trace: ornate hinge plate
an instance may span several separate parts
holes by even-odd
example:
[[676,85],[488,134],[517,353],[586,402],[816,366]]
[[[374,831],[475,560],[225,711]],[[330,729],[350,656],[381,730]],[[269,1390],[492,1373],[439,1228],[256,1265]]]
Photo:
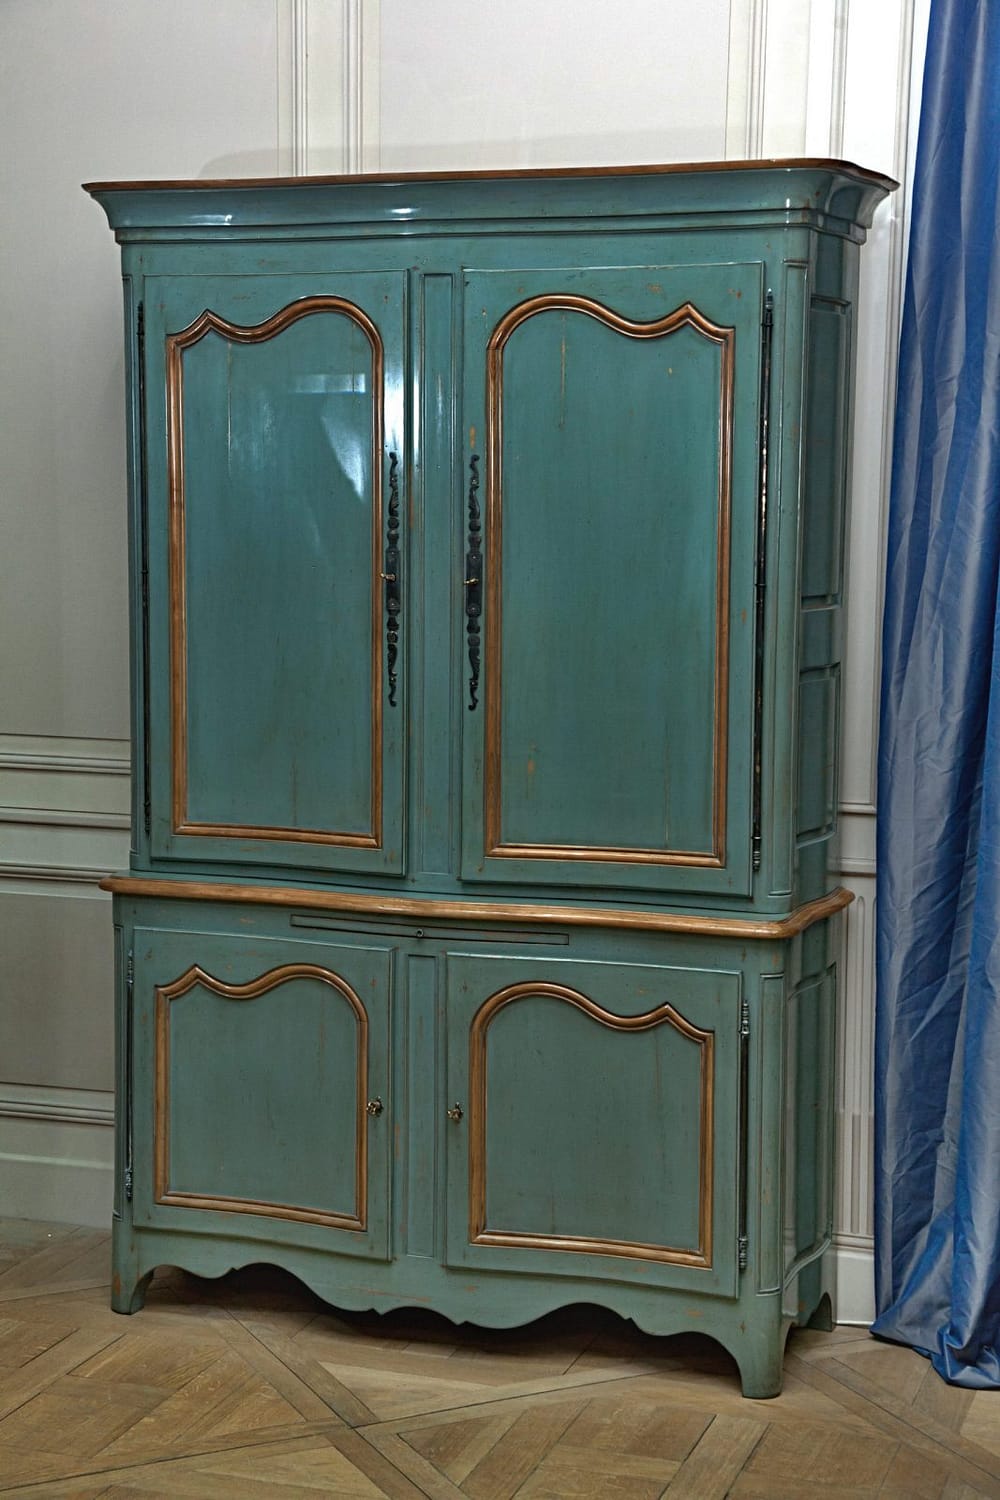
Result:
[[389,453],[389,495],[387,519],[387,537],[382,576],[385,586],[388,694],[388,705],[396,707],[397,678],[396,669],[398,656],[401,619],[401,553],[399,545],[400,523],[400,510],[398,468],[398,456],[394,451]]
[[468,539],[465,563],[465,602],[467,641],[470,673],[468,710],[475,710],[478,702],[480,676],[483,586],[482,524],[478,493],[480,482],[479,469],[479,455],[474,453],[470,459],[470,474],[468,500]]

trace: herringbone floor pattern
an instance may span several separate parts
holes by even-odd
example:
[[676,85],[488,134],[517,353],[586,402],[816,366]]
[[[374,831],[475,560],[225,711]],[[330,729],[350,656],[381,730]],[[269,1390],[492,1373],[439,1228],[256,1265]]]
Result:
[[0,1221],[0,1494],[82,1500],[149,1500],[153,1497],[380,1500],[756,1500],[1000,1500],[1000,1397],[949,1389],[914,1353],[875,1343],[857,1330],[792,1335],[784,1394],[771,1402],[744,1401],[730,1360],[706,1339],[650,1339],[612,1315],[581,1307],[509,1334],[454,1328],[429,1314],[338,1315],[277,1270],[251,1269],[211,1283],[167,1269],[156,1275],[145,1312],[126,1320],[108,1310],[108,1243],[105,1234],[21,1221]]

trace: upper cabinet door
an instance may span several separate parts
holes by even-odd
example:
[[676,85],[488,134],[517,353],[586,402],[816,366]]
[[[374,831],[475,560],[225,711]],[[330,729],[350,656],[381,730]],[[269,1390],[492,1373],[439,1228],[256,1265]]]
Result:
[[756,263],[468,273],[466,278],[465,377],[469,562],[465,586],[469,648],[464,706],[464,873],[465,878],[704,892],[749,892],[751,883],[754,567],[757,524],[762,268]]
[[154,856],[308,866],[347,871],[400,871],[403,867],[403,594],[404,588],[402,371],[404,280],[396,274],[153,278],[146,278],[144,388],[147,507],[151,849]]

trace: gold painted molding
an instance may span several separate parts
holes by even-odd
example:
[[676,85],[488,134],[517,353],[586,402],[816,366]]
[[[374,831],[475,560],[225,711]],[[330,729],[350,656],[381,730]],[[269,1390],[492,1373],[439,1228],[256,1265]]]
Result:
[[[475,1013],[470,1030],[469,1057],[469,1239],[471,1244],[591,1253],[688,1265],[707,1269],[712,1267],[714,1136],[714,1032],[698,1029],[667,1002],[639,1015],[618,1015],[572,988],[555,983],[526,981],[505,987],[488,998]],[[559,1235],[486,1228],[487,1032],[498,1011],[519,1000],[540,997],[566,1002],[610,1030],[630,1033],[647,1031],[666,1023],[700,1047],[699,1171],[698,1246],[688,1249],[623,1240]]]
[[753,940],[787,940],[841,911],[854,900],[854,893],[842,887],[802,905],[784,917],[721,917],[645,909],[586,907],[415,897],[298,887],[275,887],[189,881],[142,876],[109,876],[99,882],[100,889],[122,897],[199,900],[351,913],[372,917],[500,922],[617,928]]
[[[215,978],[195,964],[172,983],[156,987],[154,1020],[155,1036],[153,1153],[154,1161],[153,1202],[170,1206],[252,1214],[362,1232],[367,1228],[368,1168],[366,1103],[368,1064],[368,1015],[363,1003],[350,985],[333,971],[314,964],[300,963],[277,967],[244,984],[232,985]],[[355,1203],[353,1213],[337,1213],[285,1204],[171,1190],[169,1183],[170,1081],[170,1006],[199,985],[222,998],[239,1002],[250,1001],[293,979],[318,979],[343,997],[353,1010],[357,1025],[356,1105],[355,1112]]]
[[[382,570],[382,456],[384,445],[384,346],[376,325],[357,305],[333,294],[299,298],[256,326],[236,325],[207,309],[185,329],[166,337],[166,375],[169,554],[170,688],[172,776],[172,830],[178,835],[277,840],[375,849],[382,848],[382,793],[383,771],[381,672],[382,664],[381,599],[375,584]],[[371,831],[363,834],[191,821],[188,815],[188,731],[186,565],[183,400],[183,353],[212,331],[236,343],[248,345],[267,342],[304,317],[321,312],[342,314],[358,325],[369,342],[372,358],[372,575],[371,731],[372,741],[371,794]]]
[[[486,594],[484,813],[484,840],[486,857],[607,862],[721,868],[725,866],[729,676],[729,602],[735,329],[714,324],[688,302],[665,316],[645,323],[626,318],[596,300],[578,295],[553,293],[532,297],[511,308],[494,328],[487,346],[486,399],[487,490],[485,540]],[[578,312],[631,339],[646,340],[664,338],[688,326],[720,350],[719,426],[713,742],[712,849],[692,852],[665,848],[509,843],[502,836],[502,688],[503,352],[513,333],[528,319],[549,311]]]

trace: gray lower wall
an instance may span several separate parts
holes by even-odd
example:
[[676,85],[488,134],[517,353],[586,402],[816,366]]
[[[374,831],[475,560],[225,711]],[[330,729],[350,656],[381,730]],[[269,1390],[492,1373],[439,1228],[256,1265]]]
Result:
[[100,877],[128,862],[128,746],[123,741],[0,735],[0,1215],[102,1225],[111,1221],[113,1148],[113,939],[110,898],[97,888]]

